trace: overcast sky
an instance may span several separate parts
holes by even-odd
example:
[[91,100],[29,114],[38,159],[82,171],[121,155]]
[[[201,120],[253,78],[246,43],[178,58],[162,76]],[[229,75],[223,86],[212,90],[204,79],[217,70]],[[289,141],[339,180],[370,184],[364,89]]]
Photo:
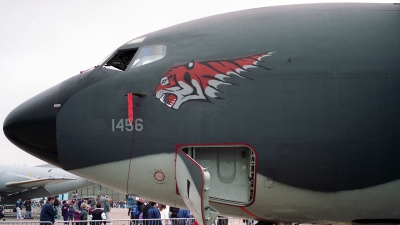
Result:
[[[1,94],[0,120],[2,124],[9,112],[28,99],[41,92],[84,70],[96,65],[111,52],[124,43],[134,38],[153,31],[190,20],[217,14],[251,8],[255,8],[277,4],[301,3],[297,1],[282,0],[276,1],[244,0],[206,0],[198,1],[176,0],[145,1],[131,0],[55,0],[0,0],[0,62],[2,63],[0,76]],[[13,146],[2,132],[0,136],[0,154],[1,164],[38,165],[46,163]],[[367,2],[368,0],[361,1],[353,0],[353,2]],[[322,2],[320,1],[306,1],[310,2]]]

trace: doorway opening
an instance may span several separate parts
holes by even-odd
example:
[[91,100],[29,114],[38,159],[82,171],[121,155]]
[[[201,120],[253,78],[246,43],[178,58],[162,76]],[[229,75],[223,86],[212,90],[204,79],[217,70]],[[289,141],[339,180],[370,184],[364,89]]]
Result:
[[183,151],[204,168],[207,168],[210,174],[211,182],[210,180],[209,201],[225,204],[239,206],[246,206],[251,204],[254,200],[255,191],[256,155],[254,151],[249,147],[245,145],[212,145],[208,146],[206,145],[196,146],[193,145],[189,146],[179,146]]

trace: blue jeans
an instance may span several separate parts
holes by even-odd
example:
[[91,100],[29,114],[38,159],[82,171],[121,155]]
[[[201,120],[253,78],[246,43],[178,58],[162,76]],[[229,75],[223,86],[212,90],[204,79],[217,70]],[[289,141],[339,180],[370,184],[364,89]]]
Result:
[[26,217],[29,218],[33,218],[32,212],[30,211],[26,211]]
[[17,219],[23,219],[21,213],[21,211],[19,207],[16,207],[17,215]]

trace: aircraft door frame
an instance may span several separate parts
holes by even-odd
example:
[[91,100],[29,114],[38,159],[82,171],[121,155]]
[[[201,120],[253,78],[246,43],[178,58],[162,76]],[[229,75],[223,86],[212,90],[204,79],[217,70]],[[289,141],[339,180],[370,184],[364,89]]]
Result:
[[[208,192],[210,201],[227,205],[238,206],[250,206],[255,200],[256,189],[257,159],[257,154],[250,145],[243,143],[231,143],[233,144],[223,143],[225,144],[189,145],[184,144],[176,146],[176,151],[182,151],[187,154],[190,158],[202,167],[205,167],[210,174],[211,178],[210,183],[210,191]],[[225,192],[226,188],[229,188],[230,192]]]

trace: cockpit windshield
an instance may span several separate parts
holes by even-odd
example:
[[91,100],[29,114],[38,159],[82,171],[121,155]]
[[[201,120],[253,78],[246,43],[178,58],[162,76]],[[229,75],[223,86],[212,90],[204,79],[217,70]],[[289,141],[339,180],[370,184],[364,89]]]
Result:
[[135,59],[131,67],[132,68],[140,67],[140,66],[148,64],[161,59],[166,55],[166,46],[164,45],[153,45],[151,46],[144,46],[139,49],[139,52],[135,58]]
[[111,66],[120,70],[125,71],[127,67],[130,63],[132,59],[135,55],[138,49],[136,48],[134,49],[122,50],[118,50],[114,55],[105,65],[107,68],[107,66]]
[[[130,68],[134,68],[151,63],[158,60],[162,59],[166,54],[166,45],[153,45],[151,46],[145,46],[138,48],[129,49],[117,50],[113,55],[104,65],[104,67],[109,68],[125,71],[130,64],[131,64]],[[133,62],[132,64],[132,60],[134,60]]]

